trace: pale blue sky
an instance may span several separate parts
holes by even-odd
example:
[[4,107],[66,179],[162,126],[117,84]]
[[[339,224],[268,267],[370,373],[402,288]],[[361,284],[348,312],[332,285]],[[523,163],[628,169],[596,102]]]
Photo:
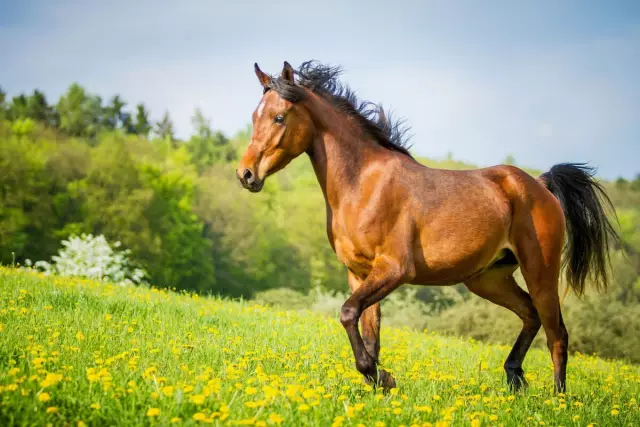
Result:
[[231,134],[246,126],[262,94],[252,68],[256,60],[266,72],[277,73],[286,59],[295,66],[310,58],[344,66],[343,79],[363,97],[391,108],[412,127],[413,153],[439,158],[447,154],[482,165],[497,164],[511,153],[519,164],[545,169],[560,161],[587,161],[598,167],[600,175],[609,178],[636,175],[640,166],[640,1],[390,1],[325,1],[319,2],[265,1],[14,1],[0,0],[0,85],[11,95],[39,88],[53,101],[75,80],[105,99],[119,92],[131,105],[141,101],[149,107],[154,119],[168,108],[182,138],[191,132],[190,118],[198,105],[217,127]]

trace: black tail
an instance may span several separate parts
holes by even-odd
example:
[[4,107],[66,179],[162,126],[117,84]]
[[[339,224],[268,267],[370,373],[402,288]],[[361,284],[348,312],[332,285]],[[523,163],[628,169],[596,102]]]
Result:
[[563,163],[554,166],[540,177],[547,187],[559,200],[565,213],[568,242],[566,249],[568,256],[564,258],[563,265],[568,267],[566,271],[566,277],[570,286],[577,295],[583,295],[585,288],[585,283],[588,279],[599,291],[608,288],[609,247],[610,243],[619,244],[621,239],[607,217],[607,209],[615,216],[615,210],[611,201],[600,184],[594,178],[595,170],[583,164]]

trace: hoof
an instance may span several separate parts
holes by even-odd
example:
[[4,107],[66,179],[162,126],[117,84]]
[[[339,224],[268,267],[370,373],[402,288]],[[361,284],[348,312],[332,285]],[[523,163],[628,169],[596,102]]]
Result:
[[375,387],[382,387],[384,392],[386,392],[393,388],[396,388],[396,384],[395,380],[391,374],[384,370],[379,369],[377,373],[377,380],[375,381],[371,378],[367,378],[365,379],[367,383],[372,385]]
[[392,375],[386,371],[382,370],[379,370],[378,375],[379,379],[378,380],[379,385],[383,387],[383,390],[387,391],[393,388],[396,388],[396,382]]
[[526,390],[529,386],[524,376],[523,372],[511,375],[507,375],[507,379],[509,388],[513,393]]

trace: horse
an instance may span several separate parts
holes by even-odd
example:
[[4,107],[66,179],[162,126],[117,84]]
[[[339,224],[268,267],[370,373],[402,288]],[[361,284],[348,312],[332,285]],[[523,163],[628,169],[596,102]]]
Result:
[[[521,365],[541,325],[545,332],[554,370],[554,393],[565,392],[569,337],[560,311],[559,282],[563,268],[568,286],[577,295],[583,295],[587,282],[602,290],[608,287],[609,245],[620,238],[607,215],[614,207],[595,175],[595,169],[584,163],[559,163],[537,178],[510,164],[465,170],[427,168],[410,154],[403,120],[393,120],[380,105],[358,99],[352,90],[337,79],[343,69],[313,60],[304,62],[296,71],[286,60],[279,76],[264,73],[255,62],[254,71],[262,87],[262,96],[252,115],[252,138],[235,171],[242,187],[251,192],[260,192],[267,178],[304,153],[308,155],[326,202],[326,232],[333,251],[346,268],[351,294],[341,307],[340,319],[352,348],[356,368],[368,383],[387,391],[397,385],[391,373],[379,368],[381,300],[403,284],[448,286],[462,283],[473,293],[513,312],[522,320],[522,329],[504,363],[508,386],[515,392],[528,385]],[[512,274],[520,267],[528,292],[518,285]]]

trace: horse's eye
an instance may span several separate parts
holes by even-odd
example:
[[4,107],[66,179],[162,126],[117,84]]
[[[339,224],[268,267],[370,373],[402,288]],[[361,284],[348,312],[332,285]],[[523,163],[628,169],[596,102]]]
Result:
[[281,115],[276,115],[274,119],[275,122],[280,124],[284,122],[284,117]]

